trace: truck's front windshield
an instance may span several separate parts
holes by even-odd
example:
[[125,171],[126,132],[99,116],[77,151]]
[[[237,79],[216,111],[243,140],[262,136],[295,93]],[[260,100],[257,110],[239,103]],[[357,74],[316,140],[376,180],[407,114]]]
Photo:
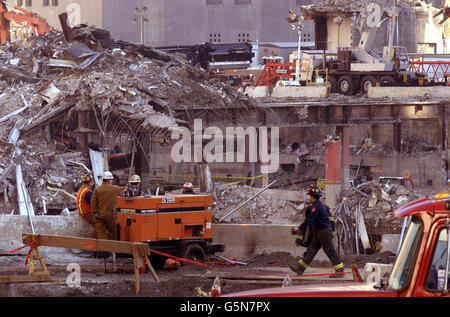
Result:
[[414,268],[423,230],[423,224],[420,218],[416,217],[413,217],[408,230],[406,234],[396,261],[390,276],[388,284],[388,288],[399,292],[404,290],[408,285]]

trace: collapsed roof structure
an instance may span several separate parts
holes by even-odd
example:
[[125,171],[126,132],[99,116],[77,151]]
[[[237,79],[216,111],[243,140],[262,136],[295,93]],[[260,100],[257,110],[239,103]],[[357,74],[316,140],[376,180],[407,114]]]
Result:
[[[62,33],[53,31],[38,38],[33,37],[24,42],[9,43],[0,49],[0,102],[4,105],[0,111],[0,132],[2,147],[0,178],[3,210],[15,214],[20,208],[19,200],[28,199],[18,195],[18,175],[23,173],[24,184],[30,196],[30,201],[38,213],[53,205],[57,208],[71,207],[74,203],[74,191],[82,176],[91,171],[88,150],[107,150],[110,156],[121,154],[120,148],[114,148],[116,138],[125,134],[127,141],[131,140],[145,157],[150,142],[168,142],[172,130],[191,122],[176,117],[175,110],[182,112],[198,106],[205,107],[221,116],[226,116],[226,109],[239,109],[243,111],[254,106],[249,99],[216,79],[200,68],[192,65],[181,56],[171,55],[145,46],[111,39],[108,31],[83,25],[73,28],[74,42],[67,43]],[[14,167],[21,165],[21,171],[14,172]]]

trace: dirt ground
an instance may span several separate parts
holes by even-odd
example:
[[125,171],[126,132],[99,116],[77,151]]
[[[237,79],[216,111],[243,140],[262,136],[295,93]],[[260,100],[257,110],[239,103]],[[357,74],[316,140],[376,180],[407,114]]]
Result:
[[[205,264],[215,267],[213,269],[201,266],[193,265],[182,266],[177,269],[166,268],[155,270],[161,282],[156,283],[150,272],[144,272],[140,277],[140,292],[136,296],[133,269],[131,259],[119,258],[117,264],[118,271],[114,273],[112,263],[106,262],[106,271],[104,259],[84,259],[80,267],[81,286],[77,288],[71,288],[67,285],[66,280],[69,274],[66,264],[47,265],[51,275],[52,282],[33,283],[0,283],[0,296],[5,297],[133,297],[137,296],[150,297],[199,297],[196,287],[206,292],[210,291],[215,276],[224,274],[241,276],[256,275],[277,275],[280,279],[274,280],[221,279],[222,295],[252,289],[281,286],[283,279],[286,275],[295,275],[288,267],[295,262],[295,257],[285,252],[276,252],[268,254],[261,254],[248,259],[238,260],[249,264],[245,265],[233,265],[222,263],[208,259]],[[348,255],[344,257],[346,272],[350,272],[351,264],[355,263],[361,272],[367,262],[378,263],[387,263],[392,262],[392,254],[386,253],[375,253],[371,255]],[[27,269],[23,266],[24,256],[0,257],[0,275],[27,274]],[[316,268],[328,273],[333,272],[328,261],[313,261],[310,268]],[[338,280],[334,281],[319,279],[315,281],[293,281],[293,285],[324,283],[338,283],[343,282]]]

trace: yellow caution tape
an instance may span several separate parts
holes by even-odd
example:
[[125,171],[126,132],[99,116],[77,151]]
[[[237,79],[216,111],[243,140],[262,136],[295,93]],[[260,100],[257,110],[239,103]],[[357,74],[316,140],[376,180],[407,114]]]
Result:
[[247,181],[249,179],[256,179],[265,177],[269,176],[266,174],[263,174],[259,175],[255,177],[249,178],[242,180],[230,183],[222,184],[222,186],[227,186],[241,183]]
[[[140,175],[143,177],[149,176],[152,177],[181,177],[188,178],[193,177],[191,178],[196,178],[200,177],[198,175],[188,174],[163,174],[155,175],[145,174]],[[268,174],[264,174],[253,177],[235,176],[214,176],[211,178],[218,179],[239,179],[248,180],[255,179],[264,176]]]

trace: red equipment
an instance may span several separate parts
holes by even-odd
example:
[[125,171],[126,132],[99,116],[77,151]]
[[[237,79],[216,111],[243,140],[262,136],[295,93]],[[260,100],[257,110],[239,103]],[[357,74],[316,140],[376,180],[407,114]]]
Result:
[[[38,35],[43,34],[50,31],[50,27],[44,18],[35,13],[17,6],[9,4],[3,1],[0,6],[0,44],[4,44],[8,41],[10,41],[10,21],[13,21],[24,26],[26,28],[32,28],[33,32]],[[10,6],[15,9],[23,13],[24,14],[19,13],[11,12],[6,9],[6,5]]]
[[447,86],[450,85],[449,79],[450,73],[450,61],[409,61],[410,67],[409,72],[418,72],[432,75],[431,81],[446,83]]
[[275,85],[278,80],[283,79],[289,80],[295,78],[296,63],[276,63],[272,60],[268,60],[263,70],[256,81],[255,86],[266,86]]

